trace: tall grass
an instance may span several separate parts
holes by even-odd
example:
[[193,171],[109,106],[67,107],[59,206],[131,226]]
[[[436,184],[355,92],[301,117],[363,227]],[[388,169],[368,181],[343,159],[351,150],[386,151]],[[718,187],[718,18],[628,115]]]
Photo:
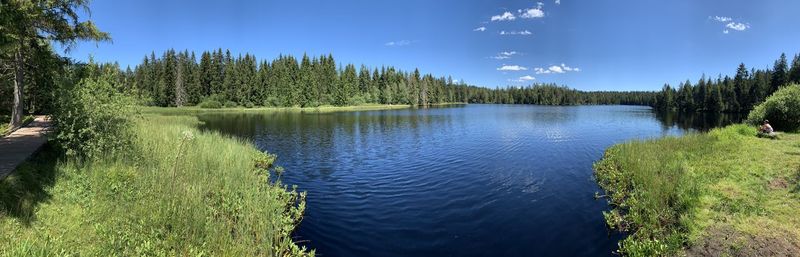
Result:
[[607,150],[603,159],[595,164],[595,175],[598,183],[605,191],[605,196],[613,210],[603,213],[609,226],[628,233],[628,237],[620,243],[620,252],[630,256],[665,256],[679,255],[686,248],[703,242],[709,228],[724,225],[755,237],[765,228],[752,228],[753,220],[758,219],[789,223],[789,229],[784,236],[800,240],[800,220],[785,213],[790,212],[800,213],[799,201],[774,202],[766,201],[771,197],[779,199],[798,197],[788,189],[769,191],[764,189],[773,179],[785,179],[795,184],[800,164],[800,159],[786,153],[797,153],[798,135],[790,134],[786,139],[777,141],[755,138],[755,128],[745,125],[734,125],[725,128],[712,130],[708,133],[629,142],[613,146]]
[[118,256],[298,256],[314,254],[292,243],[291,233],[302,218],[305,195],[269,177],[275,156],[260,152],[248,143],[214,133],[201,132],[194,128],[198,121],[191,117],[147,115],[132,128],[136,135],[131,156],[108,157],[81,163],[66,157],[57,157],[54,151],[45,151],[35,160],[24,165],[13,175],[0,183],[1,202],[0,215],[0,255],[9,256],[31,255],[42,256],[61,255]]

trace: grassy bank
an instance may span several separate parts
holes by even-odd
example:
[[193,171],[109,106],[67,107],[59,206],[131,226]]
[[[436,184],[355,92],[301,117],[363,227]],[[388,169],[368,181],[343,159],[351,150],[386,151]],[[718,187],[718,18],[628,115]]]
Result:
[[247,108],[243,107],[227,108],[211,108],[189,107],[142,107],[142,111],[145,113],[160,114],[186,114],[206,112],[298,112],[323,113],[357,111],[390,110],[412,108],[408,105],[392,105],[370,104],[364,104],[366,105],[348,106],[331,106],[309,107],[263,107]]
[[800,140],[799,134],[784,134],[777,140],[757,138],[755,128],[744,125],[734,125],[707,133],[632,142],[615,145],[607,150],[603,159],[595,164],[596,180],[606,192],[606,197],[613,209],[605,214],[606,220],[611,227],[627,232],[629,236],[621,244],[621,252],[631,256],[686,255],[695,256],[792,256],[800,253]]
[[108,158],[82,163],[63,156],[60,150],[48,146],[13,174],[0,182],[0,256],[49,256],[58,255],[103,256],[295,256],[308,254],[293,243],[290,234],[302,217],[305,196],[269,178],[274,169],[268,169],[275,157],[258,151],[248,143],[213,133],[199,132],[195,127],[197,120],[191,117],[147,115],[134,126],[135,138],[131,152],[126,158]]

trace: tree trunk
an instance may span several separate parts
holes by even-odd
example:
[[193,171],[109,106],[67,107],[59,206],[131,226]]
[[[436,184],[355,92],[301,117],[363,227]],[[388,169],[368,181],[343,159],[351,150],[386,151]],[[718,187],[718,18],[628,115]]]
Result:
[[16,128],[22,125],[22,117],[24,112],[23,95],[23,81],[24,77],[23,70],[24,66],[22,52],[20,48],[15,54],[15,59],[14,63],[15,67],[14,94],[14,101],[13,103],[11,120],[10,124],[12,128]]

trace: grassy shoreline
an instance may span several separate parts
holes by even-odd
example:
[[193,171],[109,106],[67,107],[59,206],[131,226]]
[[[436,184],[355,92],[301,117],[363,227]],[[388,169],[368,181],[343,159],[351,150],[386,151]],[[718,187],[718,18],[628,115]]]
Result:
[[626,232],[629,236],[621,242],[621,253],[631,256],[727,256],[790,255],[800,253],[800,200],[800,134],[783,134],[779,140],[756,138],[755,128],[745,125],[734,125],[704,133],[690,134],[685,136],[633,141],[612,146],[595,166],[595,175],[598,183],[606,192],[605,196],[613,210],[603,213],[610,227]]
[[142,113],[163,114],[199,113],[220,112],[295,112],[318,113],[346,112],[357,111],[391,110],[413,108],[409,105],[392,105],[366,104],[368,105],[346,106],[331,106],[309,107],[261,107],[247,108],[243,107],[227,108],[202,108],[194,106],[188,107],[153,107],[149,106],[145,107],[141,107]]
[[194,117],[146,115],[132,128],[136,137],[131,153],[125,158],[105,157],[97,161],[80,162],[64,156],[60,150],[49,146],[20,167],[11,175],[0,182],[0,250],[0,256],[42,256],[63,255],[106,256],[111,255],[154,256],[298,256],[314,254],[293,244],[291,233],[302,218],[305,195],[268,177],[276,175],[271,165],[276,156],[260,152],[249,143],[215,133],[201,132],[195,128],[198,121]]

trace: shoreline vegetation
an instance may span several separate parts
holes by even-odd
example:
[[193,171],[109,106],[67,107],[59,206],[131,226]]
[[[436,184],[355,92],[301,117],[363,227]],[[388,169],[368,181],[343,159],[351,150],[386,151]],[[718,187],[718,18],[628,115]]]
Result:
[[197,119],[193,117],[147,114],[136,120],[133,129],[134,139],[128,157],[108,156],[82,161],[66,155],[53,142],[0,183],[0,256],[28,256],[77,255],[100,256],[116,255],[151,256],[205,255],[218,256],[302,256],[315,254],[294,244],[290,234],[302,218],[305,194],[283,184],[279,180],[282,168],[271,166],[276,156],[259,151],[249,143],[212,132],[201,132],[196,129]]
[[412,106],[395,104],[390,105],[376,104],[362,104],[364,105],[342,106],[330,106],[308,107],[254,107],[250,108],[242,107],[220,108],[203,108],[198,106],[170,107],[142,106],[141,109],[142,113],[165,114],[200,113],[212,113],[217,112],[221,113],[228,112],[296,112],[319,113],[344,112],[355,111],[366,111],[389,110],[405,109],[412,108]]
[[[610,228],[626,233],[626,238],[620,242],[620,252],[626,256],[793,256],[800,252],[800,199],[800,136],[797,132],[800,128],[800,85],[782,87],[751,112],[748,123],[714,129],[707,133],[691,133],[683,136],[631,141],[615,145],[607,149],[603,158],[594,165],[596,181],[606,194],[597,196],[607,200],[612,209],[603,213]],[[773,125],[776,129],[790,132],[780,133],[777,139],[760,138],[754,125],[767,118],[776,121]]]
[[[141,112],[145,114],[183,114],[206,113],[244,112],[251,113],[266,112],[291,112],[314,113],[354,112],[363,111],[370,111],[393,110],[420,108],[409,105],[399,104],[361,104],[363,105],[340,106],[299,107],[256,107],[248,108],[244,107],[218,108],[205,108],[197,106],[169,107],[144,106],[140,107]],[[449,106],[466,105],[466,103],[452,102],[454,103],[444,103],[432,104],[427,107],[442,107]]]

